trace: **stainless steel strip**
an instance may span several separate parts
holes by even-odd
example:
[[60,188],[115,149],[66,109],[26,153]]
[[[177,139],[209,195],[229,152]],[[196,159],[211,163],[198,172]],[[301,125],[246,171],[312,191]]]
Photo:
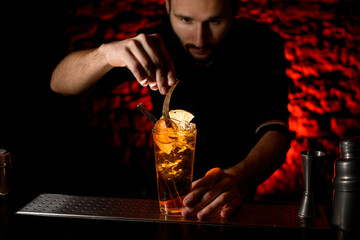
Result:
[[191,218],[165,216],[160,213],[157,200],[141,199],[114,198],[98,197],[76,196],[57,194],[42,194],[18,211],[17,214],[24,215],[42,216],[51,217],[78,218],[108,220],[126,221],[183,223],[216,225],[239,226],[283,227],[294,228],[302,228],[306,227],[322,229],[328,229],[329,225],[326,217],[324,208],[320,207],[321,217],[310,222],[304,222],[296,216],[299,205],[283,205],[261,204],[244,204],[238,210],[230,219],[226,220],[219,217],[219,212],[214,213],[210,218],[205,221],[198,221],[195,217]]

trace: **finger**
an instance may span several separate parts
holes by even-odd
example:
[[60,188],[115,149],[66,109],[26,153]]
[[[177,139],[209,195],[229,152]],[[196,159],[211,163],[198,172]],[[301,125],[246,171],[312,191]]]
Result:
[[234,192],[227,191],[229,192],[225,192],[220,195],[213,201],[200,211],[197,214],[197,218],[201,220],[203,220],[209,216],[215,211],[221,208],[225,205],[230,201],[235,198],[235,195],[232,193]]
[[[184,215],[187,216],[194,214],[204,208],[224,193],[231,189],[234,186],[229,178],[224,178],[220,181],[213,187],[203,194],[203,195],[193,206],[189,207],[187,207],[184,211]],[[221,207],[227,203],[223,203],[220,207]]]
[[147,87],[149,83],[148,82],[145,78],[144,80],[140,80],[140,82],[138,79],[138,81],[141,85],[145,87],[146,85]]
[[233,213],[242,203],[242,198],[239,196],[228,202],[226,206],[221,210],[220,215],[222,218],[226,218],[226,219],[230,217]]
[[[156,81],[159,88],[161,94],[165,95],[168,91],[169,90],[168,86],[167,73],[166,75],[165,65],[167,61],[167,59],[163,56],[162,51],[158,51],[157,53],[158,55],[157,59],[153,61],[158,61],[155,63],[159,66],[156,69]],[[155,40],[155,45],[156,45],[155,49],[161,49],[161,43],[157,42],[157,39],[153,39]]]
[[156,82],[153,82],[149,83],[149,85],[150,89],[154,91],[158,90],[158,86]]
[[231,189],[232,185],[233,187],[231,180],[228,178],[223,178],[215,185],[211,189],[204,193],[201,199],[197,204],[199,208],[201,208],[207,205],[215,199],[220,195],[225,192],[226,192]]
[[159,43],[158,38],[154,37],[153,35],[149,36],[148,36],[144,34],[140,34],[139,37],[143,43],[143,47],[149,57],[150,58],[155,71],[155,76],[154,80],[156,80],[156,87],[155,85],[155,81],[152,83],[149,82],[149,86],[154,90],[156,88],[160,90],[161,94],[166,94],[168,90],[168,87],[166,78],[165,73],[164,64],[167,60],[159,53],[161,52],[157,50],[161,48],[161,46],[160,48],[161,43]]
[[167,72],[167,84],[170,86],[172,86],[176,84],[176,76],[174,67],[173,62],[166,48],[166,46],[162,38],[159,34],[153,34],[149,36],[151,36],[155,37],[157,40],[159,44],[160,49],[160,53],[165,61],[164,62],[164,70],[166,74]]
[[156,69],[156,82],[159,90],[161,94],[165,95],[168,91],[169,90],[167,82],[165,75],[165,72],[161,65],[161,67]]
[[192,187],[193,189],[196,185],[201,179],[201,178],[192,182]]
[[201,198],[203,194],[213,187],[216,183],[222,179],[223,174],[223,170],[219,168],[214,168],[210,170],[209,170],[203,178],[196,183],[192,189],[189,194],[187,194],[183,201],[184,206],[187,207],[193,207],[197,201]]
[[148,82],[148,76],[145,70],[142,65],[133,54],[130,50],[131,49],[127,49],[126,52],[126,54],[124,54],[124,62],[126,63],[126,67],[130,70],[139,83],[143,85],[144,84],[147,82]]
[[144,34],[140,34],[136,37],[136,41],[133,41],[132,45],[130,45],[133,49],[134,54],[135,54],[139,61],[142,65],[146,72],[148,77],[148,84],[151,90],[159,90],[159,82],[162,80],[159,80],[159,76],[161,76],[162,69],[161,63],[161,59],[159,58],[159,54],[153,42],[152,38]]
[[[156,82],[156,79],[155,68],[150,58],[139,40],[135,39],[133,39],[127,43],[127,46],[130,51],[135,58],[141,65],[142,69],[146,72],[146,79],[137,79],[139,83],[143,85],[147,84],[146,85],[150,83],[150,87],[151,86],[155,85],[152,83]],[[146,84],[144,81],[145,80],[146,80]]]

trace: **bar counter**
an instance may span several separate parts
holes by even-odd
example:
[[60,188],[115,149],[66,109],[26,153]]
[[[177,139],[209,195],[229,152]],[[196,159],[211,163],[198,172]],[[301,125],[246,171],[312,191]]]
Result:
[[0,239],[86,239],[90,238],[107,239],[206,239],[273,239],[350,239],[342,232],[331,228],[326,208],[319,206],[320,216],[313,220],[298,219],[296,213],[300,205],[292,203],[265,203],[257,202],[243,204],[230,219],[226,220],[219,217],[217,211],[205,221],[199,221],[195,217],[191,218],[165,216],[160,213],[157,200],[143,199],[96,197],[86,196],[78,196],[58,194],[42,194],[16,211],[6,210],[3,203],[0,235]]

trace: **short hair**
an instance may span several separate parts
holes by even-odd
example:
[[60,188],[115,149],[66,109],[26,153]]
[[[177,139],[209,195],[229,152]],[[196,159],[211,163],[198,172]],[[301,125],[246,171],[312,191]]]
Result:
[[[236,17],[234,16],[238,13],[237,12],[239,5],[239,0],[231,0],[231,4],[232,12],[233,16]],[[171,9],[171,0],[167,0],[169,3],[169,12]]]

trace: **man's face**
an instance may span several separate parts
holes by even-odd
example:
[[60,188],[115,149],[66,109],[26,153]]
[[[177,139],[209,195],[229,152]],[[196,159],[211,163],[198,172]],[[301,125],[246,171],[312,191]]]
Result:
[[172,0],[167,2],[167,8],[173,30],[179,38],[185,50],[189,52],[198,63],[205,64],[212,62],[214,52],[223,38],[229,30],[233,19],[232,13],[231,0]]

